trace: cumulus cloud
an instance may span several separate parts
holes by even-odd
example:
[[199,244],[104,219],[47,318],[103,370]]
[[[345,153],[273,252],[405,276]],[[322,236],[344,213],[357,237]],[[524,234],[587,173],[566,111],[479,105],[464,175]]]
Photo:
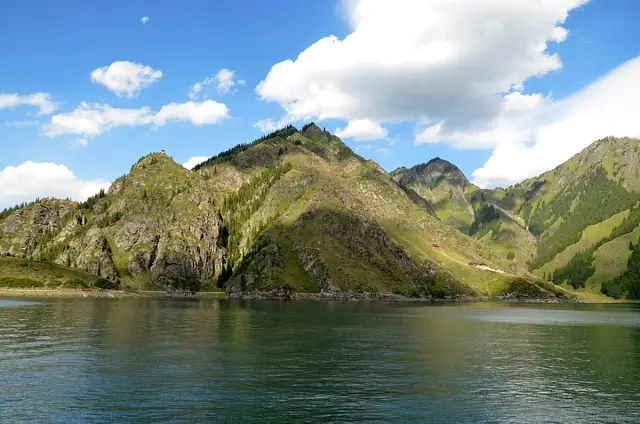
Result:
[[567,36],[567,31],[561,26],[571,11],[588,0],[527,1],[499,0],[476,1],[456,0],[347,0],[344,5],[353,31],[343,39],[330,36],[321,39],[301,52],[295,60],[286,60],[273,65],[265,79],[257,86],[256,91],[260,99],[279,103],[284,108],[286,121],[335,118],[348,120],[368,118],[381,123],[420,120],[436,123],[443,121],[448,128],[464,129],[497,116],[502,106],[501,94],[521,89],[525,80],[562,68],[559,55],[547,53],[547,43],[562,42]]
[[192,169],[197,165],[202,163],[208,159],[209,159],[209,156],[195,156],[190,158],[187,161],[181,165],[184,167],[191,170]]
[[80,179],[64,165],[47,162],[36,162],[28,161],[16,166],[9,166],[0,171],[0,204],[6,206],[33,200],[38,197],[49,197],[64,198],[69,197],[77,201],[83,201],[101,189],[108,189],[110,182],[105,179],[84,180]]
[[218,73],[199,82],[193,85],[189,93],[189,98],[196,101],[199,97],[201,92],[209,87],[214,86],[220,94],[226,94],[236,85],[242,85],[246,82],[243,80],[235,81],[234,78],[235,71],[233,71],[223,68]]
[[334,133],[341,138],[352,138],[358,141],[367,141],[385,138],[387,135],[387,131],[377,122],[365,118],[365,119],[350,120],[345,128],[337,128]]
[[473,172],[473,182],[483,187],[506,186],[539,174],[564,162],[596,140],[609,136],[640,137],[640,92],[629,89],[640,81],[640,56],[625,63],[579,92],[559,101],[553,101],[548,98],[527,102],[524,112],[510,115],[505,114],[490,124],[485,131],[446,135],[461,143],[475,142],[479,139],[499,140],[491,156],[483,166]]
[[156,113],[149,106],[136,109],[116,108],[106,104],[89,103],[83,102],[75,109],[69,113],[57,114],[51,117],[51,121],[43,127],[43,134],[52,137],[67,134],[76,134],[89,139],[117,127],[128,126],[150,126],[159,127],[171,122],[181,121],[188,122],[199,126],[209,124],[214,124],[223,119],[229,117],[229,112],[226,105],[210,100],[200,102],[189,101],[184,103],[173,103],[165,105]]
[[150,21],[149,17],[147,16],[143,16],[141,19],[142,24],[145,25]]
[[[570,14],[589,0],[526,1],[500,0],[473,1],[453,0],[344,0],[344,9],[352,31],[345,37],[326,36],[306,48],[295,58],[275,64],[256,88],[259,99],[280,104],[285,114],[279,119],[264,119],[254,125],[266,130],[299,120],[343,119],[352,123],[366,118],[381,125],[397,122],[416,123],[415,143],[449,143],[458,148],[490,148],[494,152],[485,165],[473,173],[474,182],[484,187],[514,183],[560,164],[595,140],[607,136],[638,136],[640,131],[638,91],[630,89],[640,80],[640,58],[628,62],[583,90],[564,99],[556,100],[551,93],[532,93],[525,90],[526,82],[532,78],[543,76],[562,67],[560,56],[547,51],[548,44],[564,42],[570,35],[563,25]],[[348,123],[342,134],[356,134]]]
[[57,103],[53,101],[52,96],[48,93],[39,92],[34,94],[22,95],[14,93],[8,94],[4,94],[0,93],[0,109],[5,109],[14,108],[18,106],[25,105],[33,106],[38,108],[38,115],[44,115],[53,113],[57,108]]
[[107,66],[99,68],[92,71],[90,75],[93,82],[104,85],[110,91],[121,97],[135,97],[142,90],[162,77],[163,73],[148,66],[127,61],[117,61]]

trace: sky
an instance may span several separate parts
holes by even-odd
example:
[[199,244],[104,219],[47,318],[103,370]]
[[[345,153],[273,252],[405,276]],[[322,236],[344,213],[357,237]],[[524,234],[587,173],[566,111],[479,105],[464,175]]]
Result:
[[312,121],[338,135],[361,156],[376,161],[387,170],[426,162],[437,155],[458,165],[471,181],[483,187],[508,186],[557,166],[596,140],[610,135],[640,137],[640,30],[637,25],[640,2],[629,0],[331,0],[308,2],[292,0],[239,0],[232,2],[197,0],[179,3],[166,1],[7,0],[0,7],[0,81],[0,208],[41,197],[68,197],[81,201],[126,172],[139,157],[162,149],[187,168],[238,143],[251,141],[281,126]]

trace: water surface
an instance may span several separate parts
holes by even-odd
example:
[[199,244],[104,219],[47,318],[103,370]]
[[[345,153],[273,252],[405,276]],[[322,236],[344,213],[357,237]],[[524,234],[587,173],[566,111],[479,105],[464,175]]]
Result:
[[369,422],[392,423],[456,422],[547,423],[640,422],[640,308],[636,305],[526,305],[484,304],[442,305],[297,301],[293,302],[147,299],[143,298],[111,299],[46,298],[34,303],[31,298],[25,303],[0,299],[0,422],[238,422],[249,423],[320,422]]

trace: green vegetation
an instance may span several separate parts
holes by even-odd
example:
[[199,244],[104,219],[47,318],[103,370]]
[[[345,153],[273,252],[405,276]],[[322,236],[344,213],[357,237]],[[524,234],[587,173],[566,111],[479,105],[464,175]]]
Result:
[[626,271],[621,275],[609,281],[603,283],[601,290],[603,294],[616,298],[640,299],[640,243],[634,244],[630,242],[629,249],[632,252],[628,262]]
[[594,273],[595,269],[592,265],[593,257],[591,249],[587,251],[576,254],[567,265],[553,272],[551,279],[554,283],[559,284],[567,282],[575,288],[584,287],[586,282]]
[[88,198],[86,201],[79,204],[78,207],[82,209],[92,209],[93,207],[98,201],[106,196],[105,190],[104,189],[100,189],[100,191],[96,194]]
[[[219,287],[231,277],[234,267],[243,260],[242,243],[248,219],[262,206],[269,191],[274,184],[279,181],[281,177],[293,168],[289,162],[266,168],[248,182],[242,185],[238,191],[224,199],[221,211],[225,219],[228,236],[226,265],[219,279]],[[259,221],[250,228],[246,244],[251,245],[258,237],[262,231],[272,223],[275,217],[268,217]]]
[[[203,289],[225,288],[231,293],[265,292],[274,297],[285,297],[297,292],[324,293],[333,296],[398,294],[415,297],[452,298],[475,296],[536,297],[565,297],[574,291],[596,293],[594,278],[600,278],[601,254],[611,246],[626,260],[628,245],[620,251],[621,239],[633,241],[640,222],[640,210],[637,206],[639,188],[628,165],[636,159],[618,143],[600,142],[553,171],[506,189],[484,190],[472,185],[455,165],[439,158],[388,174],[376,162],[364,160],[332,134],[310,122],[299,131],[291,125],[246,144],[240,144],[200,164],[193,171],[184,169],[163,152],[142,156],[127,174],[114,181],[107,193],[104,189],[80,204],[50,199],[37,204],[21,205],[1,213],[0,253],[20,256],[30,271],[22,274],[16,266],[0,277],[6,286],[105,287],[157,288],[191,292]],[[636,295],[620,268],[604,289],[621,297]],[[69,267],[88,271],[81,276],[43,278],[45,271],[55,276]],[[535,279],[525,268],[528,261],[538,274],[551,279],[556,285]],[[603,163],[603,154],[616,157]]]
[[40,198],[36,198],[36,200],[32,202],[24,202],[15,206],[6,208],[1,211],[0,212],[0,220],[3,220],[14,212],[18,210],[26,208],[26,207],[40,203],[41,199]]
[[[537,208],[529,221],[529,226],[532,233],[539,236],[538,247],[538,254],[531,263],[531,269],[536,269],[553,259],[555,255],[580,239],[583,230],[588,226],[604,220],[617,213],[633,206],[638,200],[638,195],[630,192],[607,178],[606,171],[600,166],[576,185],[568,187],[550,203]],[[551,225],[549,223],[563,217],[562,223],[551,233],[542,234]]]
[[14,257],[0,257],[0,287],[9,288],[90,288],[111,289],[118,288],[115,284],[106,280],[87,273],[80,270],[72,269],[58,265],[46,262],[36,262]]
[[239,144],[208,159],[202,163],[195,166],[192,170],[197,171],[202,168],[211,166],[229,161],[237,154],[265,141],[278,137],[285,138],[297,132],[297,129],[292,125],[288,125],[288,126],[261,137],[250,143]]

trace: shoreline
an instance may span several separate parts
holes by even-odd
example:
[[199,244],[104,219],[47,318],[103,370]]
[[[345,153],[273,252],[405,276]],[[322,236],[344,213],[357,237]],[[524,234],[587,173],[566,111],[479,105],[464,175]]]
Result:
[[0,297],[56,297],[109,298],[113,299],[134,297],[195,299],[204,298],[238,300],[307,300],[318,301],[375,302],[440,303],[479,303],[486,302],[552,304],[583,303],[627,303],[623,301],[613,299],[609,302],[590,302],[581,300],[559,299],[555,298],[551,299],[502,297],[491,298],[483,297],[465,297],[444,299],[428,298],[411,298],[393,294],[352,294],[328,295],[324,293],[296,293],[291,296],[278,296],[268,292],[264,293],[199,292],[194,294],[174,294],[161,291],[139,290],[77,289],[16,288],[0,288]]
[[226,298],[226,292],[199,292],[193,295],[185,295],[173,294],[162,291],[138,290],[140,291],[127,290],[89,289],[63,289],[21,288],[6,288],[0,287],[0,297],[72,297],[95,298],[115,298],[147,297],[188,298],[196,297],[211,298]]

